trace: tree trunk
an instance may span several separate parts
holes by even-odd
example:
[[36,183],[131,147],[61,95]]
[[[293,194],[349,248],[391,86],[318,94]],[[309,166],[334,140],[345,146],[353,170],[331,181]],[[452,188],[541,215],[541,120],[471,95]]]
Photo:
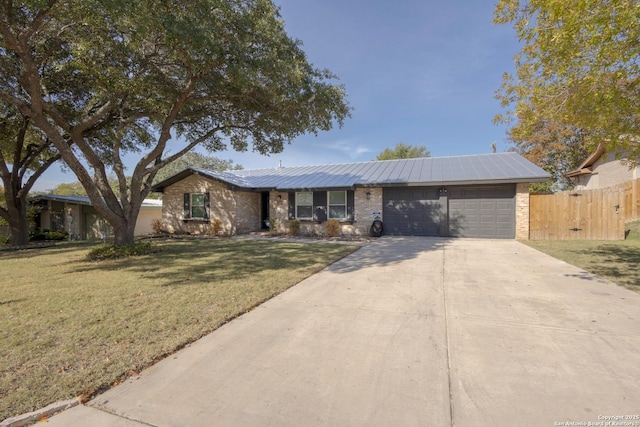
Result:
[[126,222],[114,228],[115,245],[130,245],[134,243],[135,218],[133,222]]
[[11,246],[23,246],[28,244],[29,240],[29,233],[28,224],[25,220],[24,222],[20,222],[14,226],[10,224],[11,242]]
[[117,224],[112,224],[114,231],[115,245],[130,245],[134,243],[135,226],[140,207],[134,208],[132,205],[132,209],[128,212],[125,212],[125,217],[120,219]]
[[29,227],[27,213],[26,201],[22,198],[7,197],[6,204],[7,202],[7,210],[9,214],[7,220],[10,229],[11,237],[10,241],[12,246],[22,246],[28,244],[29,240]]

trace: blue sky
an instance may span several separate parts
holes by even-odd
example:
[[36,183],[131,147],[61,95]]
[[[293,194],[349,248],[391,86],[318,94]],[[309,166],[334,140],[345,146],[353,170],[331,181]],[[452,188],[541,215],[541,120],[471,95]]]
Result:
[[[345,85],[353,115],[343,126],[324,133],[299,137],[281,153],[269,157],[250,152],[241,153],[226,151],[211,154],[222,159],[230,159],[248,169],[275,167],[281,161],[284,166],[353,162],[373,160],[383,149],[399,142],[426,146],[433,156],[491,153],[491,143],[496,143],[498,151],[506,151],[509,147],[505,135],[506,127],[493,125],[492,118],[503,110],[493,95],[500,86],[503,72],[513,72],[513,57],[520,50],[513,29],[508,26],[494,26],[492,22],[495,1],[450,0],[446,1],[420,0],[398,0],[391,2],[376,0],[275,0],[281,11],[289,35],[301,40],[309,61],[319,68],[328,68],[339,77],[339,83]],[[61,174],[59,166],[53,166],[37,186],[37,190],[51,189],[59,183],[77,181],[71,172]]]

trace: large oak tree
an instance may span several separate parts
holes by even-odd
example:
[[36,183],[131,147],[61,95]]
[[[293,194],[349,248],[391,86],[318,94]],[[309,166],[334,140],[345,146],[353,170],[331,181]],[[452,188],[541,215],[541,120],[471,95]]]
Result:
[[0,181],[3,192],[3,199],[0,203],[0,216],[9,226],[11,244],[16,246],[28,244],[29,222],[27,201],[28,195],[38,178],[54,163],[60,158],[59,154],[50,144],[45,135],[40,131],[32,126],[29,119],[23,116],[14,109],[0,101]]
[[[82,184],[96,209],[113,226],[117,245],[131,243],[136,220],[142,200],[147,196],[157,171],[199,145],[210,151],[220,150],[228,144],[237,150],[252,149],[264,154],[277,153],[295,137],[308,132],[316,133],[341,124],[349,114],[344,89],[335,83],[331,71],[316,68],[308,62],[299,41],[287,36],[277,8],[268,0],[169,0],[160,2],[148,0],[24,0],[0,2],[0,99],[16,108],[44,133]],[[127,171],[124,155],[137,155],[137,163]],[[115,192],[109,184],[108,176],[116,176],[119,185]]]
[[594,148],[599,142],[606,142],[610,150],[621,152],[636,161],[640,161],[640,146],[637,142],[640,136],[640,2],[632,0],[499,0],[495,12],[495,22],[499,24],[512,24],[523,47],[516,57],[516,75],[506,74],[498,96],[504,107],[511,107],[506,116],[498,116],[497,120],[516,120],[510,134],[517,140],[528,139],[540,129],[540,123],[553,123],[569,128],[580,129],[591,136],[589,148]]

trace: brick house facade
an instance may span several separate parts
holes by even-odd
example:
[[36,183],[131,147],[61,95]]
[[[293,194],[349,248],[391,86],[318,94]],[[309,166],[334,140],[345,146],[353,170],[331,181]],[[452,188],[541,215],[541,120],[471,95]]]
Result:
[[427,158],[300,167],[221,172],[189,168],[154,186],[154,191],[163,192],[163,227],[172,233],[235,235],[264,230],[268,223],[280,233],[289,232],[289,222],[294,219],[300,221],[300,232],[304,235],[323,235],[329,218],[339,221],[341,234],[360,236],[369,234],[374,218],[382,219],[385,234],[454,237],[504,238],[529,239],[529,183],[544,181],[550,177],[547,173],[515,153],[438,158]]
[[[163,193],[163,226],[169,233],[202,235],[211,234],[213,221],[220,220],[220,234],[225,235],[245,234],[260,229],[260,193],[233,190],[221,183],[199,175],[190,175],[172,185],[168,186]],[[196,194],[201,195],[208,194],[207,198],[208,206],[204,204],[204,215],[194,215],[186,213],[187,209],[185,205],[185,198]]]

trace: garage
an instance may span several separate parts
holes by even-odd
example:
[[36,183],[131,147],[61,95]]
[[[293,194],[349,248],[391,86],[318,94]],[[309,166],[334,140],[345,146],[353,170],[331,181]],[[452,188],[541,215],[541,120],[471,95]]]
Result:
[[485,187],[451,188],[448,192],[448,202],[449,236],[483,238],[500,238],[511,239],[515,238],[515,185],[507,186]]
[[410,188],[393,188],[385,189],[383,193],[383,203],[384,233],[390,235],[439,236],[440,215],[442,211],[438,188],[432,187],[412,187]]
[[384,233],[388,235],[396,235],[487,238],[501,238],[510,239],[515,238],[515,185],[503,185],[502,186],[432,187],[385,188],[383,194],[383,211]]

